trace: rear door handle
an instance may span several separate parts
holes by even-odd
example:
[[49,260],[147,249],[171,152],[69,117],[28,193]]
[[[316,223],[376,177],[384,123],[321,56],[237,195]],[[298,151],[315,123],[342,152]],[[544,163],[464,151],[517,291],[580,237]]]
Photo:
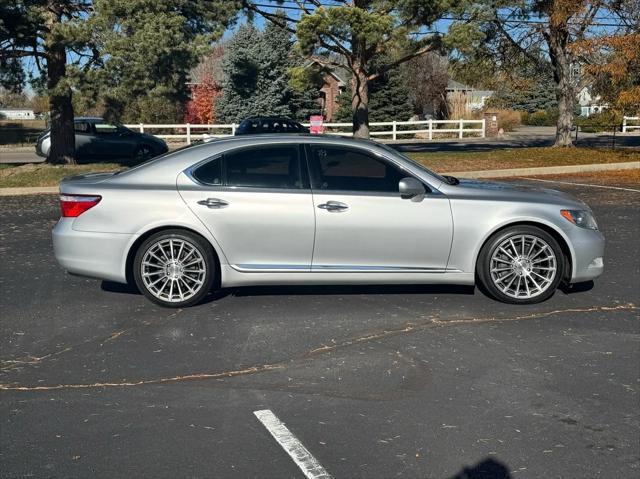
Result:
[[228,206],[229,204],[228,202],[217,198],[206,198],[208,199],[198,201],[197,203],[201,205],[207,206],[208,208],[215,209],[223,208]]
[[336,201],[328,201],[328,202],[318,205],[318,208],[328,210],[326,211],[334,212],[338,212],[343,211],[348,209],[348,205],[344,203]]

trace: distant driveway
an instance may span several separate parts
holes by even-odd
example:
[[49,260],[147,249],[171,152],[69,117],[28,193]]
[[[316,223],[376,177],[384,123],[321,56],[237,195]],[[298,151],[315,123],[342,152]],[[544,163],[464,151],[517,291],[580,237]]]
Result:
[[15,150],[9,149],[0,149],[0,163],[8,164],[9,163],[39,163],[44,162],[45,158],[40,157],[35,154],[35,148],[16,148]]

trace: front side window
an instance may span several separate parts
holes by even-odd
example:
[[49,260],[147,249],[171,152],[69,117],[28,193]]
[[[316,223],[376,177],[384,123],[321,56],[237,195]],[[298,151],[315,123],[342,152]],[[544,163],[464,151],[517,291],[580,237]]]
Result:
[[407,175],[396,168],[380,159],[361,151],[349,148],[319,145],[311,145],[311,167],[315,174],[316,180],[315,187],[321,190],[338,191],[389,192],[399,192],[399,181]]
[[231,186],[269,188],[302,188],[299,158],[299,147],[295,145],[280,145],[278,146],[262,146],[258,148],[249,148],[231,152],[224,155],[226,171],[226,185]]

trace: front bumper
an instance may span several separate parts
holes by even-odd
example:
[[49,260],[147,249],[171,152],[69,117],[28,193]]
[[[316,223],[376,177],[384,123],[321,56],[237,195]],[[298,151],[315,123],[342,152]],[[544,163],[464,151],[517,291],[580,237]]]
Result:
[[570,282],[575,283],[591,280],[596,278],[602,274],[604,269],[604,259],[605,239],[600,231],[573,227],[571,233],[571,244],[574,251],[572,274]]
[[75,218],[61,218],[54,228],[52,233],[54,254],[58,263],[70,273],[122,283],[126,283],[126,265],[127,251],[138,235],[76,231],[72,227]]

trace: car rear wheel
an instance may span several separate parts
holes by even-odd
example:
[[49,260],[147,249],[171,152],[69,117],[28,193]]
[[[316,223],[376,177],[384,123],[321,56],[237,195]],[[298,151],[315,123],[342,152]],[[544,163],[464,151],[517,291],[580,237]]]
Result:
[[506,303],[519,304],[532,304],[544,301],[553,295],[563,277],[565,260],[561,249],[556,239],[542,229],[532,226],[515,226],[503,230],[489,239],[482,249],[477,264],[477,275],[483,290],[492,297]]
[[143,294],[154,302],[163,306],[176,308],[194,305],[200,302],[209,292],[215,276],[216,264],[212,247],[208,242],[199,236],[182,230],[166,230],[153,235],[142,244],[135,255],[134,264],[134,276],[137,287]]

